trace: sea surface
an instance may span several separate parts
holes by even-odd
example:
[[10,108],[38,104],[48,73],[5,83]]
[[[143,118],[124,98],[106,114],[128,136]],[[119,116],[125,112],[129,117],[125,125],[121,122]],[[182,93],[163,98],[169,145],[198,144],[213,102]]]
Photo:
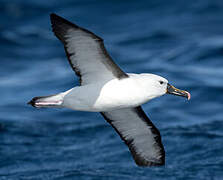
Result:
[[[109,0],[5,0],[0,0],[0,180],[66,180],[70,179],[85,180],[112,180],[116,179],[127,180],[161,180],[223,180],[223,0],[137,0]],[[107,49],[115,61],[125,72],[140,73],[153,73],[166,77],[170,83],[179,88],[191,92],[191,100],[169,95],[164,96],[153,100],[142,107],[161,133],[166,153],[166,165],[161,167],[143,168],[136,166],[126,146],[113,129],[102,117],[99,113],[77,112],[67,109],[36,109],[26,104],[33,97],[58,93],[78,85],[78,80],[68,63],[62,45],[51,31],[49,14],[53,12],[75,23],[92,31],[103,38]]]

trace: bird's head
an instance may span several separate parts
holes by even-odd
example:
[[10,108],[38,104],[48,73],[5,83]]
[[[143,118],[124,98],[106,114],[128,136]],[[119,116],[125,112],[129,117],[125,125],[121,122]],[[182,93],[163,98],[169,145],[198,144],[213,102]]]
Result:
[[143,83],[149,88],[146,88],[149,92],[151,99],[157,97],[161,96],[165,94],[170,94],[187,98],[189,101],[190,97],[190,93],[184,90],[181,90],[176,88],[168,83],[168,80],[160,76],[152,74],[142,74],[146,80],[147,81],[143,81],[148,83]]

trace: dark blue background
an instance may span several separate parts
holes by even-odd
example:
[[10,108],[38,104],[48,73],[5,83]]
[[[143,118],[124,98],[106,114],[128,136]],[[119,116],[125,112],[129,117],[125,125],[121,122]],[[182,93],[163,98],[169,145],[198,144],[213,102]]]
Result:
[[[223,178],[223,123],[222,119],[223,113],[222,105],[223,99],[223,0],[168,0],[147,0],[135,1],[113,0],[109,1],[101,0],[26,0],[0,0],[0,145],[0,179],[6,180],[13,179],[98,179],[164,179],[168,180],[183,179],[187,180],[191,179],[214,180]],[[162,167],[148,168],[137,167],[133,161],[127,148],[116,133],[98,113],[77,112],[66,109],[35,109],[25,103],[35,96],[53,94],[69,89],[78,84],[77,80],[66,59],[62,45],[56,38],[51,31],[49,15],[52,11],[94,32],[105,40],[105,45],[115,61],[121,66],[124,71],[138,73],[142,72],[155,73],[165,77],[176,87],[190,91],[192,97],[190,102],[182,98],[166,95],[142,106],[160,131],[166,151],[166,165]]]

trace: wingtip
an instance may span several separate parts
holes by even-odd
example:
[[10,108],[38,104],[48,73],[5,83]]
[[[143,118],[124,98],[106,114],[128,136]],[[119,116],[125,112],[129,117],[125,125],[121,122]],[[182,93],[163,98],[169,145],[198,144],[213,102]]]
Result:
[[147,160],[136,157],[133,156],[135,162],[137,166],[142,167],[154,167],[165,166],[165,158],[158,159],[157,161],[147,161]]
[[51,13],[50,16],[50,20],[53,27],[54,25],[57,26],[61,24],[63,24],[65,26],[66,25],[71,26],[77,28],[78,28],[78,26],[74,24],[62,17],[54,13]]
[[55,13],[50,13],[50,17],[51,19],[57,17],[61,17]]
[[61,17],[54,13],[52,13],[51,12],[50,17],[51,22],[56,19],[61,18]]

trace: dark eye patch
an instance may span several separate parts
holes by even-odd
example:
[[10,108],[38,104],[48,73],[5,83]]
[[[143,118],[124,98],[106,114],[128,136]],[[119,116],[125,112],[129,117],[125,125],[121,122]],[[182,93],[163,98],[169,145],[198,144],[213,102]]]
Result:
[[159,81],[160,84],[162,85],[164,82],[163,81]]

